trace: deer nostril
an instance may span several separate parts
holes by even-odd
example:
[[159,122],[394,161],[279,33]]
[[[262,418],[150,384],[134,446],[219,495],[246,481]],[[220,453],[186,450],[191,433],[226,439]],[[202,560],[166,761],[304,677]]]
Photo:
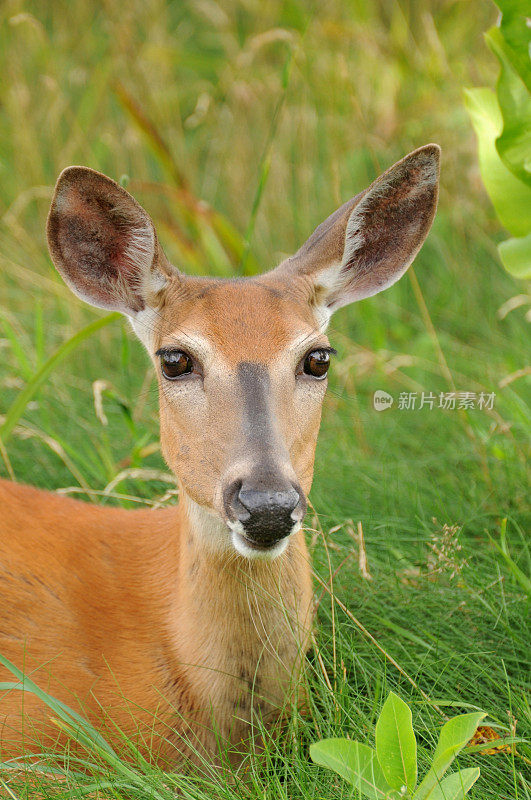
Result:
[[244,523],[250,518],[250,512],[242,504],[239,499],[239,495],[242,485],[242,481],[240,480],[232,483],[223,491],[223,503],[228,517],[233,521],[239,521]]

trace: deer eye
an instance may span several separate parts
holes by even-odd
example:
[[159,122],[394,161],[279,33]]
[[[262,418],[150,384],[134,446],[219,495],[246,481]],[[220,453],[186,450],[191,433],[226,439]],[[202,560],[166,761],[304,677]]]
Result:
[[318,349],[310,352],[306,356],[303,363],[303,372],[308,375],[321,380],[326,377],[330,364],[330,351],[322,349]]
[[183,351],[175,350],[169,351],[158,351],[161,359],[161,370],[164,377],[169,380],[175,380],[184,375],[192,373],[194,366],[192,358]]

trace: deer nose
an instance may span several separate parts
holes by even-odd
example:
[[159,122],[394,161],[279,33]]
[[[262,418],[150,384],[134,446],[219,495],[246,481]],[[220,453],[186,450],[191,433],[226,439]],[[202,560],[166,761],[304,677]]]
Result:
[[230,520],[242,524],[245,537],[251,544],[261,548],[271,547],[290,534],[298,523],[302,522],[306,505],[302,491],[290,484],[273,488],[258,488],[246,482],[236,482],[226,494],[225,508]]

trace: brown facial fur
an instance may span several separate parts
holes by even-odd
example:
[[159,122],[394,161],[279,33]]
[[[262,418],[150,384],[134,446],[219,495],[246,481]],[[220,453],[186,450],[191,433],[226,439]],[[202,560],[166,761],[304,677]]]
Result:
[[[162,436],[165,458],[182,482],[184,488],[195,501],[221,512],[221,482],[230,472],[233,464],[248,461],[247,442],[242,435],[244,423],[242,390],[238,380],[238,364],[249,362],[265,365],[271,378],[273,423],[277,431],[278,457],[291,469],[306,492],[310,489],[315,441],[319,426],[324,383],[303,387],[296,391],[295,370],[302,355],[314,346],[327,344],[327,339],[317,330],[305,292],[305,284],[289,287],[277,278],[223,282],[178,277],[175,287],[168,289],[168,299],[159,319],[155,348],[170,346],[189,350],[196,336],[211,348],[204,367],[204,393],[199,380],[194,386],[166,383],[159,371],[161,429],[168,433]],[[294,349],[289,346],[304,337],[308,338]]]

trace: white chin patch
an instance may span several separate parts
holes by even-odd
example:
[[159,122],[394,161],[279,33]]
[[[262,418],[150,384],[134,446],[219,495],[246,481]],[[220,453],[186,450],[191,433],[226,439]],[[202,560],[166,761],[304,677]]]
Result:
[[257,559],[269,561],[274,560],[286,550],[290,537],[302,527],[300,522],[295,523],[289,535],[285,537],[272,547],[261,549],[257,548],[249,543],[245,537],[244,528],[241,522],[227,522],[232,534],[232,542],[234,547],[238,554],[245,558],[252,560],[257,560]]

